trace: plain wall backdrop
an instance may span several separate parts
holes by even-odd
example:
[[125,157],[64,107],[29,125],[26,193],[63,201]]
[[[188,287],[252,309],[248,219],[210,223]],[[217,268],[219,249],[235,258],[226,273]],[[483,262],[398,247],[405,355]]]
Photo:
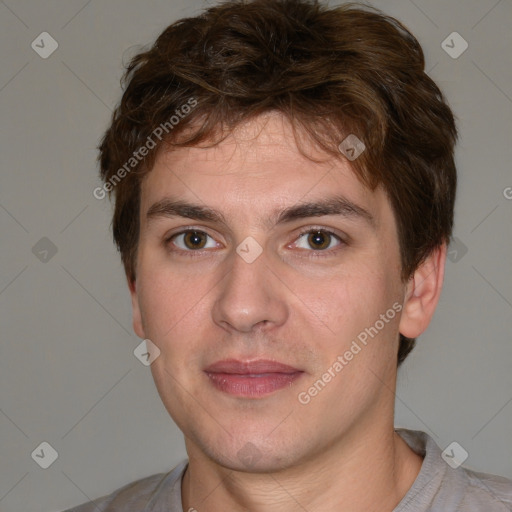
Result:
[[[0,199],[1,258],[0,281],[0,511],[5,512],[58,511],[108,493],[132,480],[170,469],[186,456],[182,436],[160,401],[149,370],[132,354],[140,341],[132,332],[130,300],[120,260],[111,241],[109,201],[96,199],[91,191],[98,186],[96,148],[121,93],[119,83],[123,65],[141,46],[150,44],[167,25],[179,18],[198,14],[208,4],[200,0],[44,0],[0,0],[0,72],[1,168]],[[457,117],[460,134],[457,156],[459,183],[454,234],[442,296],[434,320],[399,373],[395,425],[427,431],[443,449],[455,440],[469,453],[466,466],[512,478],[512,168],[512,92],[511,38],[512,4],[509,0],[378,0],[371,3],[404,22],[418,38],[425,51],[428,74],[440,85]],[[37,452],[51,458],[52,450],[41,442],[49,443],[59,456],[47,470],[37,465]]]

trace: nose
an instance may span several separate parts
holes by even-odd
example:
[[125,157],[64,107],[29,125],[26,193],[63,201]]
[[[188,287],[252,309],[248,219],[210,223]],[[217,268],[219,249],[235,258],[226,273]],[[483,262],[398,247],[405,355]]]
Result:
[[286,301],[286,288],[270,269],[270,263],[264,252],[255,261],[248,263],[237,253],[233,253],[229,259],[230,268],[226,276],[219,284],[220,290],[213,306],[212,314],[214,322],[226,330],[248,333],[260,329],[270,329],[284,324],[289,315],[289,311]]

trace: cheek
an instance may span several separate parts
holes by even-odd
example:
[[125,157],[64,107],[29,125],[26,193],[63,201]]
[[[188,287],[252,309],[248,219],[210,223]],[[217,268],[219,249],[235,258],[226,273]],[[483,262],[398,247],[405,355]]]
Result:
[[203,327],[205,323],[204,315],[208,313],[203,291],[200,284],[195,285],[185,278],[166,271],[160,272],[157,267],[149,267],[141,272],[141,286],[139,293],[142,320],[146,335],[160,350],[160,356],[151,364],[151,371],[158,390],[166,406],[175,409],[178,402],[182,404],[181,408],[187,409],[187,395],[183,396],[183,388],[192,389],[191,383],[196,376],[197,369],[200,365],[199,357],[201,341],[205,340],[205,333]]
[[175,338],[183,327],[195,315],[200,307],[200,301],[204,293],[198,280],[191,280],[154,266],[148,265],[147,269],[143,269],[140,276],[141,285],[138,291],[138,295],[143,325],[148,339],[152,337],[163,342],[170,338]]
[[148,337],[153,336],[157,339],[164,339],[182,324],[203,313],[204,305],[211,298],[222,279],[222,274],[210,263],[198,263],[191,258],[190,262],[183,259],[178,262],[173,262],[165,250],[157,246],[153,241],[141,240],[139,249],[137,275],[139,285],[137,291],[141,313]]
[[[369,347],[372,340],[376,339],[377,343],[372,344],[372,352],[381,353],[392,349],[393,344],[387,342],[394,339],[398,332],[399,313],[393,307],[400,303],[396,279],[391,272],[387,272],[383,269],[375,271],[375,267],[368,268],[362,266],[357,269],[354,267],[344,275],[332,280],[326,294],[328,299],[324,301],[326,323],[329,325],[331,333],[331,346],[339,352],[348,349],[354,340],[361,340],[368,343],[363,347]],[[386,343],[380,343],[379,340],[386,340]]]

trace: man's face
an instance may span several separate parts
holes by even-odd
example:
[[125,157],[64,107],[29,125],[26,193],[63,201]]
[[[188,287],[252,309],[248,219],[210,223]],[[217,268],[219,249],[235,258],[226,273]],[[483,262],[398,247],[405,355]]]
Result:
[[[406,290],[400,279],[400,259],[396,226],[388,198],[381,187],[372,192],[360,183],[346,161],[329,158],[310,147],[308,154],[325,159],[319,164],[299,154],[290,126],[277,114],[246,123],[218,145],[210,148],[183,148],[160,154],[142,186],[140,234],[135,285],[132,289],[135,330],[140,337],[150,339],[162,352],[151,366],[157,389],[167,410],[185,434],[189,455],[205,456],[234,470],[274,470],[299,464],[361,435],[392,426],[400,309]],[[205,208],[217,215],[204,215]],[[187,204],[203,209],[183,207]]]

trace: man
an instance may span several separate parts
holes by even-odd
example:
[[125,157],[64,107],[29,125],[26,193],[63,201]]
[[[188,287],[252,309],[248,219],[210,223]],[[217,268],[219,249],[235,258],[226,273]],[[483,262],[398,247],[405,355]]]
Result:
[[189,459],[170,472],[138,481],[73,511],[267,511],[509,511],[512,506],[512,483],[505,479],[446,465],[436,444],[425,433],[393,429],[397,369],[433,316],[442,288],[446,250],[452,231],[456,178],[453,154],[456,132],[453,117],[438,88],[424,72],[424,57],[417,40],[397,21],[368,8],[351,5],[331,8],[303,0],[230,1],[168,27],[149,50],[134,57],[126,72],[126,91],[99,148],[103,185],[94,195],[115,194],[114,234],[125,268],[132,299],[134,332],[146,341],[154,380],[165,407],[184,434]]

